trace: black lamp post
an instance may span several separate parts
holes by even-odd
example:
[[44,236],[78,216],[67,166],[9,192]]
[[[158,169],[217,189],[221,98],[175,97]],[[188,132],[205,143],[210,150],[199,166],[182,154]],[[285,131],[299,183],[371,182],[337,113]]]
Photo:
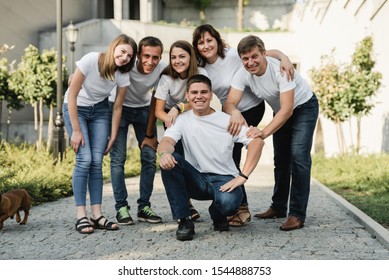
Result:
[[67,27],[65,32],[67,40],[70,44],[70,53],[71,59],[70,61],[71,65],[70,70],[71,70],[70,74],[73,74],[74,72],[74,60],[75,44],[76,40],[77,42],[78,33],[78,29],[70,20],[70,24]]
[[56,0],[56,21],[57,43],[57,51],[58,55],[57,64],[57,90],[56,94],[57,100],[57,110],[55,122],[55,128],[53,132],[53,138],[54,142],[53,147],[54,158],[62,161],[65,147],[64,130],[64,124],[62,108],[63,83],[62,80],[62,63],[63,65],[62,56],[62,0]]

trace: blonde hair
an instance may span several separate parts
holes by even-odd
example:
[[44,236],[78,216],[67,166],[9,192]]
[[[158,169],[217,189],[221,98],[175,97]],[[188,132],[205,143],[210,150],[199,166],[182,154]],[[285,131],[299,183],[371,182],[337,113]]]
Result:
[[187,76],[188,78],[194,75],[198,74],[198,69],[195,52],[193,46],[188,42],[184,40],[178,40],[171,45],[169,53],[169,65],[166,67],[161,75],[168,75],[174,79],[175,79],[179,78],[179,74],[173,69],[171,62],[171,55],[173,48],[180,48],[184,50],[189,53],[190,57],[189,67],[186,71],[188,75]]
[[[114,75],[117,69],[122,73],[128,72],[134,67],[137,51],[137,45],[135,41],[130,37],[124,34],[121,34],[110,43],[105,53],[101,53],[98,60],[98,65],[100,76],[108,80],[114,81]],[[118,67],[116,66],[115,61],[114,54],[115,48],[119,45],[130,45],[133,50],[133,55],[128,64]]]

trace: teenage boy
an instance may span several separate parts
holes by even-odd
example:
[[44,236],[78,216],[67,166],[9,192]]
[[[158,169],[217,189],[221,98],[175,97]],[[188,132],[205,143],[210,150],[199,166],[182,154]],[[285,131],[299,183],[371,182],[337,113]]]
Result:
[[[241,186],[246,182],[259,160],[263,146],[263,140],[258,136],[259,129],[244,126],[238,136],[232,136],[227,129],[229,122],[230,116],[224,112],[216,111],[209,106],[213,97],[211,81],[205,75],[194,75],[188,79],[186,89],[186,98],[192,109],[181,114],[177,118],[175,124],[167,129],[158,148],[162,178],[172,213],[173,219],[179,219],[179,224],[176,233],[176,238],[181,241],[194,239],[194,225],[190,216],[190,208],[187,202],[191,198],[201,200],[212,200],[209,210],[215,231],[229,231],[227,216],[233,215],[240,205],[243,195]],[[248,148],[246,160],[240,173],[237,168],[232,157],[233,146],[236,142],[242,143]],[[180,139],[183,145],[185,158],[174,152],[174,147]]]
[[[155,108],[155,100],[152,93],[158,82],[160,74],[167,64],[161,61],[163,50],[163,45],[159,38],[148,36],[140,41],[136,64],[129,74],[131,83],[128,87],[123,106],[121,119],[117,138],[110,152],[111,164],[110,162],[111,180],[114,194],[117,223],[121,225],[128,225],[135,224],[129,212],[130,208],[127,199],[128,195],[125,182],[125,174],[124,170],[127,154],[127,139],[129,124],[133,125],[140,150],[141,167],[140,182],[139,188],[141,197],[137,200],[138,206],[137,214],[138,220],[151,223],[158,223],[162,222],[162,218],[155,213],[151,208],[150,198],[153,190],[154,180],[156,169],[156,151],[158,146],[157,135],[155,126],[156,120],[154,112]],[[112,106],[116,95],[111,95],[110,100]]]

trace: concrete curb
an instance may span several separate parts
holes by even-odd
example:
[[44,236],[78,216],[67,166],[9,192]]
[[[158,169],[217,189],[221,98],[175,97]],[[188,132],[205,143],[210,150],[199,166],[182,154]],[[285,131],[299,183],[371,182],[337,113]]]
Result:
[[365,227],[367,231],[371,234],[373,238],[375,238],[381,242],[389,250],[389,231],[382,226],[367,215],[359,209],[340,196],[318,181],[316,179],[312,178],[313,183],[317,186],[330,197],[340,206],[350,213],[359,223]]

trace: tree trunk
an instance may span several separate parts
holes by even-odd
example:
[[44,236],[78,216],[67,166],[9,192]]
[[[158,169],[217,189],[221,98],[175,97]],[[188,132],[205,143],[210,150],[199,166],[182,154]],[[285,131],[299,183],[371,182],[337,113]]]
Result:
[[336,121],[336,128],[338,144],[340,154],[342,155],[344,154],[346,150],[345,145],[345,140],[343,130],[342,123],[338,121],[337,123]]
[[323,131],[320,118],[318,118],[316,129],[315,141],[314,148],[314,152],[317,153],[325,152],[324,143]]
[[2,135],[2,107],[3,103],[4,102],[0,101],[0,140],[1,142],[3,138]]
[[38,105],[36,101],[33,105],[34,109],[34,127],[36,138],[36,148],[39,149],[39,143],[38,138],[39,140],[38,133]]
[[42,147],[43,135],[43,98],[40,98],[39,103],[39,131],[38,146],[39,151]]
[[238,31],[242,31],[243,29],[244,23],[243,25],[244,19],[244,0],[238,0],[237,18],[237,27]]
[[53,130],[53,106],[54,105],[50,104],[50,108],[49,119],[48,125],[47,142],[47,150],[49,153],[51,146]]
[[350,141],[351,147],[354,149],[355,148],[353,135],[352,122],[352,118],[350,118],[349,121],[349,125]]
[[359,116],[357,116],[357,141],[356,150],[357,154],[359,154],[361,145],[361,117]]
[[11,119],[12,109],[8,109],[7,123],[6,126],[6,142],[9,142],[9,130]]

